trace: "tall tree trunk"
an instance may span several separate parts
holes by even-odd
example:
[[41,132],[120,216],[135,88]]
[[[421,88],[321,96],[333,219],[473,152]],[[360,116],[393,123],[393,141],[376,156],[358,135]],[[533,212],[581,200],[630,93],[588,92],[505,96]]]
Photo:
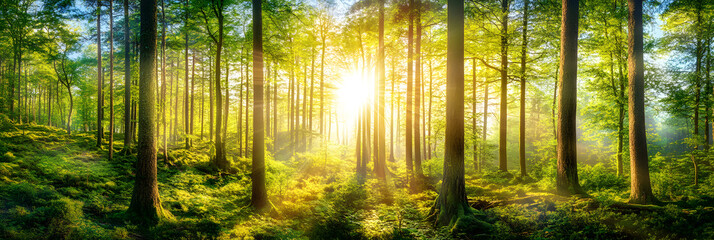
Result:
[[447,56],[446,119],[445,148],[443,178],[439,194],[429,214],[436,224],[440,226],[455,224],[462,217],[469,216],[472,211],[468,204],[465,187],[464,171],[464,73],[464,1],[458,0],[448,0],[447,41]]
[[525,135],[525,130],[526,126],[525,117],[526,84],[526,63],[528,55],[527,50],[528,38],[527,34],[528,28],[528,16],[529,0],[524,0],[523,15],[523,21],[521,55],[520,92],[520,117],[519,140],[519,153],[520,173],[521,177],[525,177],[527,175],[526,171],[525,144],[526,146]]
[[167,145],[167,129],[166,116],[167,112],[166,99],[166,86],[167,82],[165,76],[167,71],[166,66],[166,55],[165,51],[166,45],[166,30],[165,7],[165,0],[161,0],[161,16],[162,28],[161,51],[161,100],[160,104],[162,116],[161,123],[163,130],[163,139],[162,143],[163,157],[164,162],[168,162]]
[[102,70],[101,37],[101,0],[97,0],[97,57],[97,94],[97,141],[96,146],[100,149],[102,145],[103,133],[102,123],[103,119],[103,74]]
[[268,205],[267,190],[266,192],[264,151],[265,147],[264,142],[263,101],[263,61],[262,6],[262,0],[253,0],[253,64],[254,92],[253,119],[254,117],[253,125],[252,172],[251,176],[252,182],[252,193],[251,202],[253,206],[260,210],[264,210]]
[[170,213],[162,209],[158,188],[156,152],[156,142],[154,135],[155,127],[154,123],[155,113],[155,97],[154,72],[156,68],[156,54],[157,22],[156,13],[157,5],[156,0],[142,0],[140,4],[140,14],[141,18],[140,31],[140,39],[141,44],[140,61],[139,101],[141,105],[139,109],[138,153],[137,158],[135,181],[131,202],[127,211],[133,220],[137,222],[145,222],[156,223],[161,218],[171,217]]
[[223,0],[219,0],[218,3],[218,10],[216,11],[218,23],[218,41],[216,50],[215,85],[216,96],[215,137],[215,145],[216,153],[214,158],[214,162],[219,169],[224,170],[228,169],[229,163],[225,155],[225,148],[221,137],[222,127],[222,106],[223,102],[221,90],[221,62],[224,38],[224,28],[223,24],[224,20],[223,11]]
[[412,121],[413,108],[412,103],[412,96],[413,88],[412,84],[413,70],[413,51],[412,53],[413,39],[414,18],[413,14],[414,0],[409,0],[409,26],[407,35],[408,39],[407,56],[407,70],[406,115],[406,120],[405,139],[407,176],[410,179],[409,184],[410,188],[415,185],[414,180],[413,157],[413,141],[412,136],[413,132]]
[[[416,17],[415,22],[416,26],[415,47],[415,57],[416,62],[414,72],[415,72],[414,93],[413,117],[414,145],[414,151],[415,179],[418,185],[421,185],[421,181],[423,177],[423,172],[421,163],[422,159],[420,125],[421,115],[420,111],[421,103],[421,88],[423,87],[421,81],[422,72],[421,55],[421,37],[422,33],[421,14],[421,0],[412,0],[415,4],[413,9],[411,9]],[[414,191],[420,191],[421,186],[412,186]]]
[[125,130],[124,137],[124,152],[129,152],[131,147],[132,141],[132,135],[133,133],[131,125],[131,70],[130,47],[130,37],[129,37],[131,29],[129,27],[129,13],[128,4],[129,0],[123,0],[124,24],[124,92],[124,126]]
[[499,170],[504,172],[508,171],[507,146],[507,95],[508,91],[507,87],[508,79],[508,19],[510,0],[501,0],[501,12],[502,16],[501,23],[501,31],[500,35],[501,40],[500,44],[501,58],[501,69],[500,73],[501,79],[500,113],[500,117],[499,121],[500,125],[499,130]]
[[642,0],[628,0],[628,9],[629,13],[628,26],[628,80],[629,84],[628,91],[628,99],[629,127],[630,131],[629,135],[630,149],[631,175],[631,191],[630,202],[637,203],[651,203],[657,201],[652,192],[650,183],[647,146],[646,133],[644,97],[645,88],[644,79],[643,36]]
[[194,92],[195,84],[195,68],[196,58],[195,49],[191,52],[193,52],[192,57],[192,71],[191,78],[190,109],[190,114],[189,133],[190,137],[189,138],[189,147],[193,144],[194,124],[194,110],[195,90]]
[[484,88],[484,96],[483,113],[483,117],[482,136],[481,134],[482,139],[480,145],[480,149],[481,149],[479,153],[481,161],[482,163],[485,159],[486,148],[487,146],[486,142],[488,123],[488,115],[489,89],[488,82],[487,78],[484,78],[483,84]]
[[[242,122],[243,114],[243,85],[246,84],[244,79],[248,76],[243,74],[242,75],[243,69],[242,70],[243,64],[241,64],[241,77],[241,82],[239,85],[239,89],[238,120],[237,128],[238,140],[238,152],[239,156],[244,156],[243,153],[243,133],[242,135],[243,127],[243,120]],[[241,53],[241,62],[242,60],[243,50],[242,48]]]
[[577,84],[577,59],[579,4],[579,0],[563,0],[562,5],[560,76],[559,113],[557,131],[557,171],[556,184],[558,193],[566,195],[584,193],[578,181],[576,141],[577,136],[576,132]]
[[385,60],[384,37],[384,0],[379,0],[379,31],[378,29],[379,39],[378,48],[379,48],[377,68],[378,76],[378,97],[379,95],[378,110],[376,124],[378,127],[378,142],[377,146],[379,150],[377,154],[378,164],[375,168],[377,177],[383,181],[386,179],[386,164],[385,123],[385,85],[386,81],[385,70]]
[[109,55],[110,60],[109,65],[109,76],[110,80],[109,93],[109,113],[110,111],[109,120],[109,160],[113,160],[113,155],[114,149],[113,145],[114,137],[114,93],[113,64],[114,57],[113,52],[113,14],[113,0],[110,0],[109,16],[110,19],[109,24],[109,40],[110,44]]
[[312,58],[311,71],[310,82],[309,99],[308,122],[307,132],[308,136],[308,149],[311,149],[313,136],[312,138],[313,126],[313,116],[314,96],[314,92],[315,70],[315,65],[316,57],[315,48],[313,45],[312,52]]
[[184,86],[184,119],[183,117],[184,124],[185,146],[186,150],[190,148],[190,140],[189,135],[190,131],[189,108],[189,57],[188,53],[189,47],[189,40],[188,23],[189,17],[188,4],[188,0],[185,0],[184,5],[185,17],[184,21],[185,33],[185,39],[184,61],[185,65]]

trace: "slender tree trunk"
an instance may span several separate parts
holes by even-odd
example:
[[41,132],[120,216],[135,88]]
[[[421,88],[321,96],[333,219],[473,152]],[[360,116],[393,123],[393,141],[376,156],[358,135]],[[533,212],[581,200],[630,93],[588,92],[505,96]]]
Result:
[[409,0],[409,26],[407,35],[408,39],[407,56],[407,77],[406,110],[406,120],[405,139],[407,175],[408,179],[410,179],[409,184],[410,188],[416,184],[414,184],[413,153],[413,143],[412,136],[413,132],[412,121],[412,96],[413,88],[412,84],[413,70],[413,54],[412,50],[413,40],[414,17],[413,14],[414,0]]
[[222,109],[223,103],[221,89],[221,64],[224,36],[224,29],[223,23],[224,19],[223,14],[223,0],[218,1],[219,6],[217,11],[218,29],[218,41],[216,50],[215,85],[216,97],[215,136],[215,144],[216,154],[214,159],[214,162],[219,169],[224,170],[228,169],[229,163],[225,155],[225,148],[221,137],[222,127],[221,120],[222,122]]
[[379,0],[379,39],[378,48],[379,48],[377,68],[378,76],[378,95],[379,97],[377,119],[376,125],[378,126],[378,142],[377,146],[379,150],[378,154],[378,164],[375,171],[378,178],[383,181],[386,179],[386,164],[385,123],[385,84],[386,80],[385,71],[385,60],[384,37],[384,0]]
[[520,101],[520,117],[519,140],[519,153],[520,173],[521,177],[527,176],[526,167],[525,144],[526,146],[525,135],[526,122],[525,115],[526,87],[526,62],[528,57],[527,48],[528,38],[527,34],[528,28],[528,16],[529,0],[525,0],[523,10],[523,28],[521,56],[521,62]]
[[194,110],[195,90],[194,92],[195,86],[195,68],[196,58],[195,51],[194,49],[192,56],[192,67],[190,97],[190,113],[189,134],[190,136],[188,142],[189,140],[189,148],[193,144],[192,137],[193,139],[194,129]]
[[113,160],[113,155],[114,149],[113,145],[114,137],[114,94],[113,63],[114,59],[113,52],[113,14],[113,2],[114,1],[110,0],[109,17],[110,18],[109,25],[110,30],[109,33],[109,40],[110,44],[109,55],[110,60],[109,65],[109,76],[110,80],[109,93],[109,113],[110,111],[109,120],[109,160]]
[[163,139],[162,143],[163,157],[164,162],[168,162],[167,145],[167,129],[166,116],[167,112],[166,101],[166,86],[167,82],[165,76],[167,71],[166,66],[166,55],[165,51],[166,45],[166,30],[165,7],[165,0],[161,0],[161,16],[162,28],[161,51],[161,100],[160,104],[162,117],[161,122],[163,130]]
[[308,131],[307,133],[309,134],[308,139],[308,149],[311,149],[313,136],[312,138],[313,128],[313,116],[314,96],[314,92],[315,70],[315,65],[316,57],[315,48],[313,45],[312,51],[311,78],[310,82],[309,99],[308,122]]
[[500,125],[499,132],[499,171],[508,172],[507,146],[507,96],[508,88],[507,90],[508,76],[508,17],[510,0],[501,0],[501,11],[502,15],[501,24],[501,44],[500,48],[501,52],[501,86],[500,109],[500,117],[499,121]]
[[[421,161],[422,161],[420,122],[421,118],[421,88],[423,87],[421,81],[422,72],[421,55],[421,37],[422,33],[421,14],[421,0],[412,0],[415,4],[413,9],[411,9],[416,17],[415,22],[416,26],[415,47],[415,57],[416,62],[414,72],[415,72],[414,93],[415,94],[414,99],[413,112],[414,150],[415,180],[421,186],[421,181],[423,177],[423,173]],[[420,186],[412,186],[414,191],[421,191]]]
[[189,52],[189,40],[188,23],[189,17],[188,4],[188,0],[185,0],[184,5],[185,12],[184,27],[186,28],[185,37],[184,63],[185,63],[184,88],[184,126],[185,144],[185,148],[188,149],[190,148],[190,138],[188,137],[190,133],[190,125],[191,123],[189,119]]
[[631,175],[631,191],[630,202],[637,203],[648,203],[657,202],[657,199],[653,195],[650,183],[646,134],[644,95],[645,90],[644,77],[643,38],[642,0],[628,0],[628,10],[629,14],[628,25],[628,80],[629,84],[628,91],[628,99],[629,127],[630,131],[629,135],[630,149]]
[[162,209],[158,188],[156,152],[156,142],[154,137],[155,125],[154,127],[155,107],[154,72],[156,68],[156,32],[157,24],[156,13],[157,5],[156,0],[141,0],[140,5],[141,23],[140,40],[141,44],[140,61],[139,101],[141,105],[139,109],[138,153],[137,158],[135,181],[131,202],[127,211],[135,222],[145,222],[156,223],[161,218],[170,218],[171,214]]
[[482,136],[481,134],[482,139],[480,145],[480,149],[481,149],[479,153],[481,161],[482,163],[485,159],[486,147],[487,146],[486,142],[488,123],[488,115],[489,89],[488,82],[487,78],[484,78],[483,84],[484,88],[484,94],[483,115],[483,119]]
[[131,30],[129,27],[129,13],[128,4],[129,0],[123,0],[124,24],[124,92],[124,126],[125,130],[124,137],[124,152],[129,152],[131,148],[133,131],[131,125],[131,79],[131,72],[130,45],[130,37],[129,37]]
[[[240,84],[239,85],[239,101],[238,108],[239,106],[238,119],[238,125],[237,129],[238,139],[238,152],[239,156],[244,156],[243,153],[243,133],[243,119],[242,121],[243,115],[243,86],[247,81],[246,82],[247,75],[242,74],[241,79],[242,80]],[[243,69],[241,69],[241,74],[243,71]],[[240,51],[243,52],[243,50]]]
[[560,75],[559,113],[557,131],[557,171],[556,184],[558,193],[566,195],[584,193],[578,181],[577,165],[576,134],[577,82],[577,59],[579,4],[579,0],[563,0],[562,5]]
[[97,96],[97,142],[96,146],[100,149],[102,145],[103,133],[102,123],[103,119],[103,74],[102,70],[101,37],[101,0],[97,0],[97,57],[97,89],[98,87]]

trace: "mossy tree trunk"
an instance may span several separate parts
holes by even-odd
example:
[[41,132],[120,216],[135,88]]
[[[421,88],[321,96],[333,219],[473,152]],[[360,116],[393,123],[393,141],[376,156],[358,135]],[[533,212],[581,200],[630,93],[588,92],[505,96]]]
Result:
[[157,0],[141,0],[140,7],[141,23],[140,28],[140,40],[141,44],[140,59],[139,99],[138,134],[138,152],[136,168],[135,183],[129,208],[127,212],[132,221],[155,223],[161,218],[170,217],[170,213],[163,210],[158,190],[155,131],[156,127],[154,123],[156,118],[155,105],[155,74],[156,69],[157,7]]
[[464,2],[460,0],[448,0],[447,45],[447,72],[446,101],[446,125],[443,179],[441,189],[430,214],[437,225],[443,226],[455,224],[459,218],[471,213],[471,209],[468,204],[465,190],[464,169],[464,65]]
[[562,5],[561,36],[560,73],[560,83],[558,98],[559,102],[557,132],[556,136],[557,140],[557,168],[556,185],[558,193],[566,195],[584,193],[578,182],[577,164],[576,137],[577,77],[577,57],[578,35],[579,0],[563,0]]

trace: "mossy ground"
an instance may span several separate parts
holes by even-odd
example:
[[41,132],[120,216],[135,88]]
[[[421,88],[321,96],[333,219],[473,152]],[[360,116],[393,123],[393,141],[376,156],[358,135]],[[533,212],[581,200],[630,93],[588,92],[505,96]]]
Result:
[[[506,239],[714,239],[714,201],[711,197],[714,179],[705,174],[702,183],[697,188],[664,186],[655,189],[658,197],[669,202],[666,206],[645,210],[611,207],[612,203],[625,202],[628,196],[626,179],[613,176],[599,166],[584,168],[581,173],[582,185],[593,197],[584,199],[556,196],[549,192],[554,183],[546,177],[519,178],[492,172],[467,174],[467,192],[478,219],[490,224],[491,232],[487,235],[466,230],[453,232],[448,228],[436,228],[425,218],[436,197],[436,191],[427,190],[419,194],[409,194],[405,187],[405,172],[394,167],[400,163],[390,163],[390,185],[386,186],[371,178],[362,186],[353,178],[350,148],[337,146],[316,147],[314,152],[296,155],[288,160],[275,160],[269,154],[267,164],[268,188],[273,211],[261,215],[255,214],[250,206],[250,159],[229,155],[236,174],[216,173],[209,164],[210,143],[196,140],[192,149],[171,148],[167,163],[159,156],[159,188],[164,209],[171,212],[175,218],[151,227],[132,225],[124,216],[131,197],[135,156],[116,152],[114,160],[108,161],[106,149],[97,151],[93,134],[75,132],[69,137],[64,130],[36,125],[4,125],[0,131],[0,239],[468,239],[481,238]],[[438,186],[438,164],[439,159],[425,160],[426,174],[433,186]],[[667,181],[675,184],[679,178],[652,173],[655,185]],[[115,143],[117,150],[123,148],[120,140]]]

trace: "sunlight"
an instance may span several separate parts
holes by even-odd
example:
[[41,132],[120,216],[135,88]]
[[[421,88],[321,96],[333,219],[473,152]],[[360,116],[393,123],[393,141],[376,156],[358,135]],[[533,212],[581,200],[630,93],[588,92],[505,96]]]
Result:
[[364,78],[362,74],[356,71],[344,73],[341,77],[341,83],[338,84],[337,95],[338,110],[342,115],[347,117],[357,113],[362,106],[369,102],[369,97],[371,93],[370,82],[368,79]]

